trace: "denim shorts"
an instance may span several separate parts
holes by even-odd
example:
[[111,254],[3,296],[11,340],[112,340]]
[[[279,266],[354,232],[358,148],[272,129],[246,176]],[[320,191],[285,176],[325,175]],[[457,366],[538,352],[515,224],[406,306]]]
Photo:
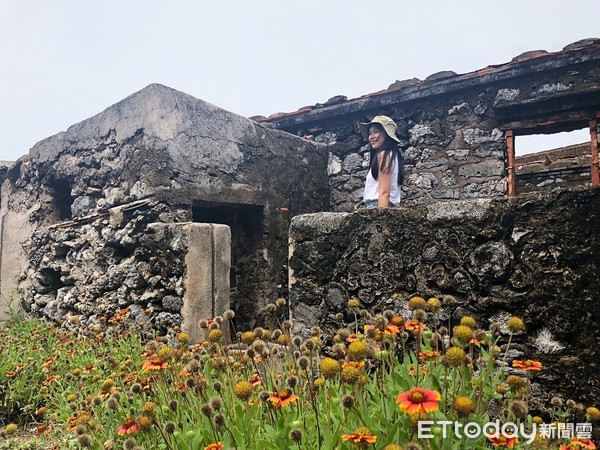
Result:
[[[374,209],[378,207],[378,200],[364,200],[362,203],[361,208],[370,209]],[[399,206],[391,202],[389,202],[389,207],[396,207]]]

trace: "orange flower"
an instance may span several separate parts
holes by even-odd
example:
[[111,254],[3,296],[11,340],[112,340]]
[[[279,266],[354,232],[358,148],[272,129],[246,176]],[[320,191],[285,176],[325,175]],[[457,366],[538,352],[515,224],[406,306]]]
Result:
[[16,372],[12,371],[8,371],[8,373],[7,371],[5,375],[6,377],[7,378],[11,378],[16,376]]
[[42,434],[46,434],[53,429],[51,425],[41,424],[43,425],[38,426],[36,430],[36,438],[42,437],[41,436]]
[[142,367],[142,370],[146,372],[157,370],[158,371],[166,369],[168,365],[166,362],[162,361],[158,358],[153,358],[153,359],[145,361]]
[[523,369],[521,370],[529,371],[533,370],[538,371],[542,369],[542,363],[537,361],[531,360],[523,360],[525,361],[518,360],[514,360],[512,363],[513,367]]
[[439,352],[431,350],[427,350],[423,352],[421,352],[420,351],[419,356],[422,360],[426,360],[435,358],[439,356]]
[[136,432],[138,428],[138,423],[135,419],[129,418],[127,418],[120,427],[117,428],[117,433],[121,436],[122,436],[126,434],[131,434]]
[[517,439],[514,437],[507,437],[503,435],[497,435],[488,438],[494,447],[502,447],[513,448],[516,443],[517,443]]
[[[352,333],[354,334],[350,334],[346,340],[351,343],[352,342],[359,340],[361,340],[362,334],[357,334],[359,335]],[[366,326],[365,327],[366,329]]]
[[56,375],[54,375],[47,378],[47,379],[43,381],[43,385],[48,385],[55,381],[59,380],[60,378],[60,376]]
[[[384,330],[384,334],[390,334],[394,335],[399,334],[400,330],[398,326],[392,324],[388,324]],[[375,327],[374,325],[368,324],[364,326],[364,331],[366,332],[370,329],[374,329]]]
[[272,396],[268,398],[268,399],[274,407],[279,408],[288,406],[291,403],[296,404],[299,397],[293,394],[288,390],[282,390],[280,391],[274,392]]
[[355,361],[347,361],[349,362],[344,362],[342,365],[342,370],[347,367],[352,367],[358,370],[365,366],[365,362],[363,361],[359,362]]
[[411,415],[416,414],[422,414],[432,412],[439,409],[439,402],[441,398],[440,394],[436,391],[416,387],[408,391],[401,393],[398,397],[396,401],[400,406],[401,411],[406,412]]
[[219,442],[212,444],[208,445],[204,450],[222,450],[223,448],[222,442],[219,441]]
[[[423,374],[426,374],[428,371],[427,366],[426,368],[423,364],[419,364],[418,367],[419,371]],[[416,376],[417,372],[415,369],[414,365],[411,364],[410,367],[409,374],[412,376]]]
[[420,322],[416,320],[412,320],[410,321],[405,323],[405,330],[410,331],[412,331],[415,335],[419,333],[421,329],[422,330],[428,328],[425,324]]
[[342,435],[342,440],[346,441],[350,441],[351,443],[358,444],[366,443],[369,444],[375,443],[377,439],[372,433],[370,429],[366,427],[360,427],[356,429],[350,434],[346,434]]
[[560,445],[560,450],[587,449],[596,449],[595,444],[591,440],[587,438],[574,437],[569,439],[569,443],[564,445]]
[[248,381],[254,386],[261,384],[261,379],[259,375],[255,373],[255,374],[252,375]]
[[91,371],[95,369],[95,367],[94,366],[90,364],[91,365],[86,365],[84,369],[80,372],[86,374],[91,372]]

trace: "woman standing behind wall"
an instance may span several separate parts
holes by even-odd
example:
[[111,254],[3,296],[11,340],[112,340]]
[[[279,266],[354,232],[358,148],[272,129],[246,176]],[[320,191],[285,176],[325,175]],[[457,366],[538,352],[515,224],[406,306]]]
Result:
[[359,123],[359,129],[364,138],[368,140],[371,147],[369,169],[367,175],[363,197],[362,208],[383,208],[399,206],[401,199],[401,187],[404,176],[404,161],[398,146],[400,142],[396,135],[396,124],[389,116],[377,115],[369,123]]

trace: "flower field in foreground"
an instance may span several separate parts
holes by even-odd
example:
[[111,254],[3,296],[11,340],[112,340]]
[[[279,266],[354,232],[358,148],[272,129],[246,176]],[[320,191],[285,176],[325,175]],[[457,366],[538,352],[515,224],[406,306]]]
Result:
[[[141,327],[129,327],[127,311],[122,311],[93,329],[66,330],[35,320],[14,320],[0,334],[0,417],[2,421],[0,450],[13,448],[159,449],[357,449],[482,449],[491,448],[592,449],[591,426],[600,419],[600,412],[593,404],[587,407],[572,401],[550,418],[531,417],[528,407],[530,375],[543,370],[543,361],[526,359],[507,361],[507,351],[514,335],[525,332],[525,324],[517,316],[483,331],[472,317],[466,316],[458,323],[441,325],[438,316],[440,300],[414,297],[407,301],[412,317],[402,317],[389,310],[371,317],[355,298],[348,301],[348,313],[356,320],[327,339],[316,326],[303,338],[293,335],[293,322],[284,319],[275,330],[259,328],[230,336],[223,331],[233,328],[233,311],[200,322],[206,340],[192,344],[187,334],[173,329],[173,338],[148,338]],[[562,434],[546,432],[555,424],[576,421],[586,425]],[[32,430],[36,436],[23,445],[14,439],[23,430]],[[285,301],[281,299],[269,309],[284,312]],[[485,427],[495,422],[497,429]]]

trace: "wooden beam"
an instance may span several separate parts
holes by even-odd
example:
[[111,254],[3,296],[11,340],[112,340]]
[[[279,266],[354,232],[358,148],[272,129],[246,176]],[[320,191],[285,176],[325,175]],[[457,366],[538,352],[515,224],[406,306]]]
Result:
[[507,161],[508,165],[507,170],[507,194],[509,198],[515,197],[516,195],[515,163],[515,139],[513,130],[507,130],[505,133],[506,138],[507,152]]
[[591,138],[591,177],[592,185],[596,186],[600,185],[599,153],[598,136],[598,118],[589,121],[590,132]]

